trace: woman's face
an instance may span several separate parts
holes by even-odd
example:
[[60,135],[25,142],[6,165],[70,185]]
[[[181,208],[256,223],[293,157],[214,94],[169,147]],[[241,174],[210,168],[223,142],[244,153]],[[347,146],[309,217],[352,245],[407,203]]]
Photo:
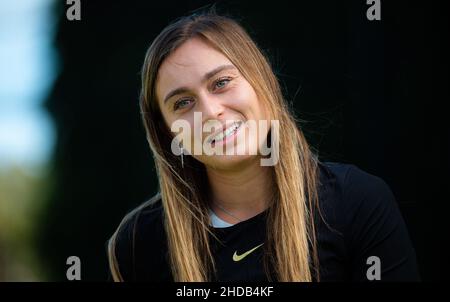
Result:
[[[268,129],[259,129],[255,132],[248,129],[249,120],[257,125],[259,121],[267,121],[267,116],[262,103],[258,98],[254,89],[227,57],[198,38],[192,38],[184,43],[165,59],[158,72],[156,91],[159,106],[165,122],[170,129],[177,121],[184,120],[190,127],[190,131],[183,130],[182,139],[184,148],[198,160],[209,167],[224,169],[232,169],[257,156],[258,146],[264,142],[257,137],[267,137]],[[222,155],[208,153],[206,148],[223,151]],[[186,147],[189,141],[192,148]]]

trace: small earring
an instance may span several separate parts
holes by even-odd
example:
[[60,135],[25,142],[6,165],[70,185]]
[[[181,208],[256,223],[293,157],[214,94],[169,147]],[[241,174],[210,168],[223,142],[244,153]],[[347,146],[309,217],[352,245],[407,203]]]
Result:
[[183,169],[184,167],[184,159],[183,155],[184,151],[182,145],[181,147],[181,164]]

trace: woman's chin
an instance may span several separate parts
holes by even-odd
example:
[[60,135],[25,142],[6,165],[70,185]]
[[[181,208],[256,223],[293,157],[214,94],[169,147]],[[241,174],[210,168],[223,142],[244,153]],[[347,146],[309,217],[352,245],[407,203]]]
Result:
[[198,159],[203,163],[208,167],[212,168],[224,170],[232,170],[260,158],[256,155],[213,155],[211,156],[204,156]]

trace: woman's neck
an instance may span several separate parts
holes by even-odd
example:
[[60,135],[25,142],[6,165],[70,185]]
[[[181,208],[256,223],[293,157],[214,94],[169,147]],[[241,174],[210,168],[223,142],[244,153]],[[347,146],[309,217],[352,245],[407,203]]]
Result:
[[267,207],[273,195],[274,191],[273,167],[261,166],[259,159],[249,162],[235,170],[220,170],[207,168],[207,173],[211,191],[211,207],[218,217],[229,223],[236,223],[250,218],[264,211]]

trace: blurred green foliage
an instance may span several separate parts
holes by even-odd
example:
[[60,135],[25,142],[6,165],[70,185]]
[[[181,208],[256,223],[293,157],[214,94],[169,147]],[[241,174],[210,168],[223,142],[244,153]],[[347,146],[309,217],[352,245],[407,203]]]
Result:
[[49,177],[47,176],[45,167],[35,168],[16,166],[10,166],[6,167],[0,167],[0,281],[42,281],[46,280],[46,275],[35,253],[35,244],[34,239],[37,231],[38,217],[43,205],[49,186]]

